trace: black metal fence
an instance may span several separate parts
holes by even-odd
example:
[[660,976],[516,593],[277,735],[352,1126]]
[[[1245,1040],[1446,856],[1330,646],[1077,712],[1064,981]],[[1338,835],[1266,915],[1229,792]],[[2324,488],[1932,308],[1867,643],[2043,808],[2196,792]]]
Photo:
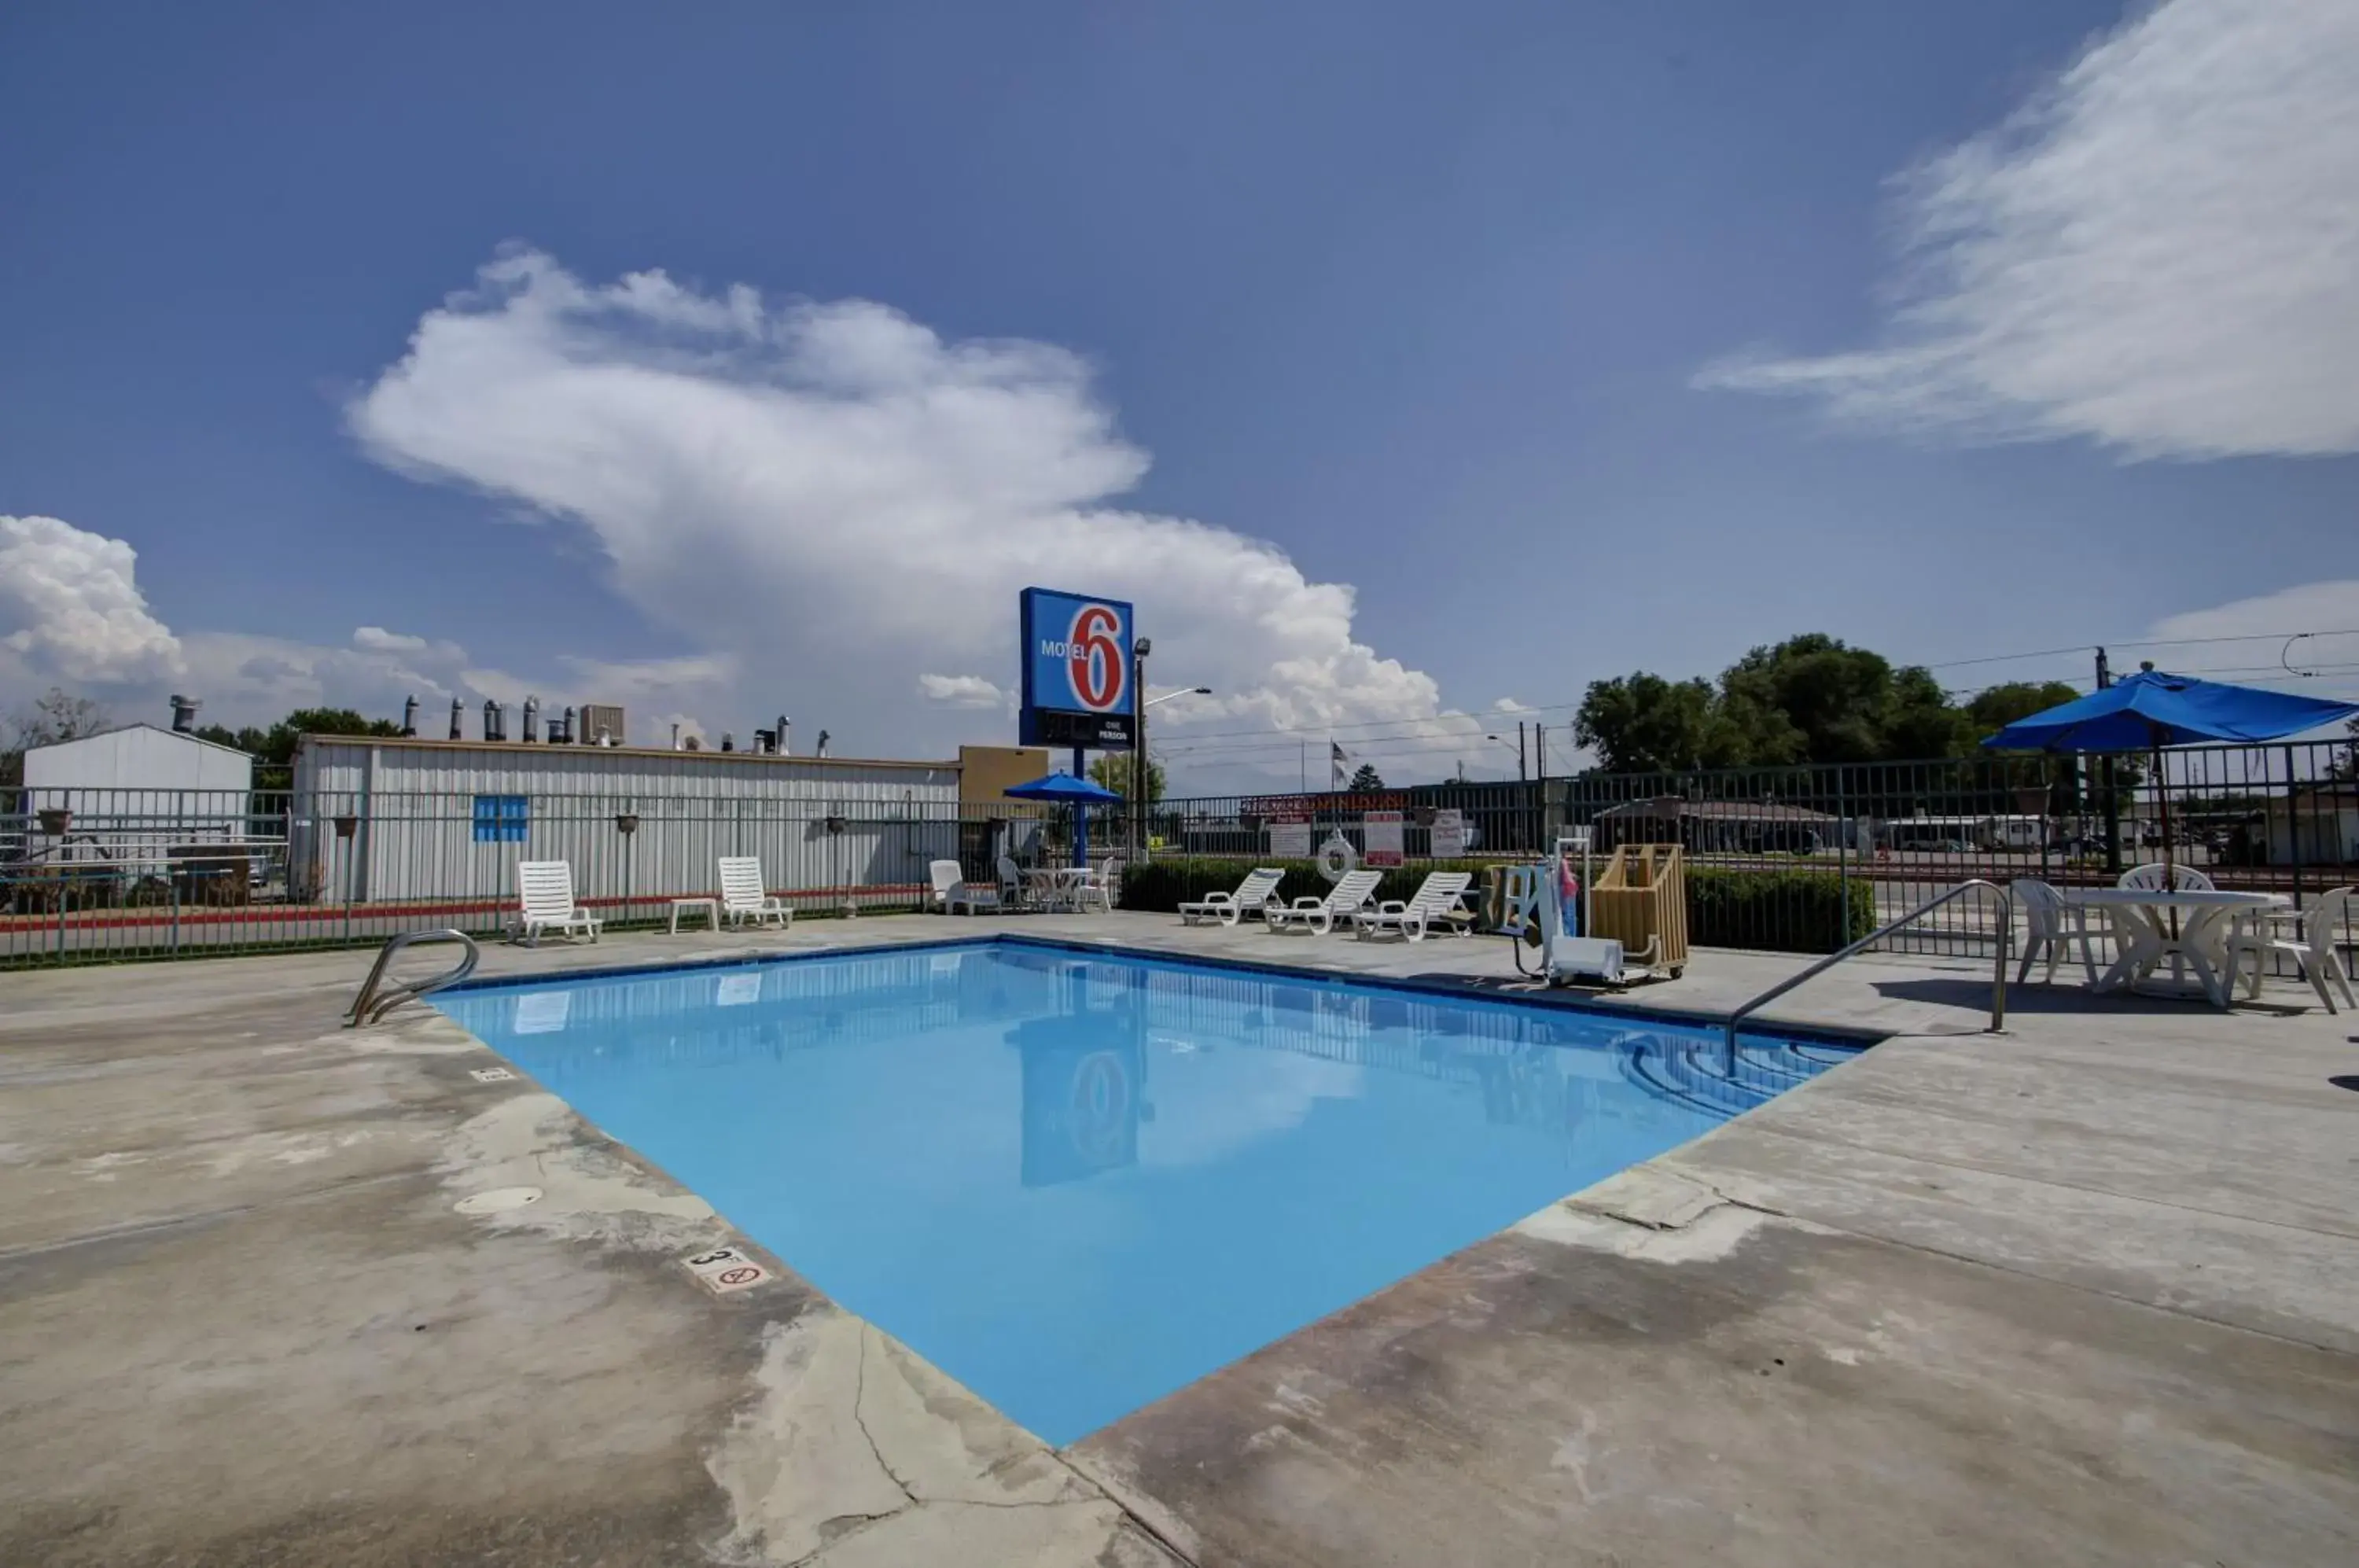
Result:
[[[2301,909],[2325,891],[2359,882],[2359,790],[2349,744],[2180,748],[2154,757],[2015,757],[1582,777],[1539,781],[1173,800],[1156,805],[1147,827],[1155,852],[1235,862],[1306,858],[1337,837],[1363,862],[1520,859],[1545,853],[1562,833],[1587,832],[1597,872],[1621,844],[1679,844],[1685,849],[1698,943],[1781,951],[1826,951],[1840,931],[1861,937],[1967,880],[2040,879],[2060,887],[2111,886],[2136,866],[2168,859],[2225,889],[2281,893]],[[1995,934],[1990,907],[1964,898],[1888,941],[1894,951],[1986,955]]]
[[1034,855],[1057,853],[1071,819],[1011,801],[983,815],[954,802],[808,803],[717,796],[502,795],[98,789],[17,790],[0,813],[0,967],[372,943],[400,931],[449,926],[484,935],[506,931],[516,913],[518,862],[560,860],[571,867],[578,902],[612,926],[669,924],[674,900],[715,895],[720,856],[752,855],[762,863],[765,887],[801,912],[831,915],[916,908],[928,897],[929,863],[949,858],[987,868],[1006,847]]
[[[2359,882],[2359,787],[2347,745],[2189,748],[2153,757],[1997,757],[1575,779],[1162,800],[1144,811],[1099,807],[1087,819],[1093,855],[1185,861],[1207,877],[1240,875],[1248,864],[1290,863],[1304,871],[1331,839],[1370,866],[1484,867],[1537,858],[1567,832],[1587,832],[1597,873],[1620,844],[1679,843],[1687,852],[1693,939],[1701,944],[1807,953],[1865,933],[1970,878],[2096,887],[2166,855],[2224,888],[2279,893],[2304,908],[2324,891]],[[298,795],[286,791],[71,790],[0,797],[0,966],[364,942],[429,925],[496,932],[513,917],[517,861],[567,861],[581,901],[614,924],[668,922],[672,900],[712,894],[721,855],[756,855],[768,888],[813,914],[914,908],[925,900],[930,862],[956,858],[969,881],[992,882],[1002,855],[1027,863],[1068,859],[1076,819],[1071,810],[941,800],[836,807],[730,797]],[[1995,935],[1986,909],[1962,899],[1891,942],[1899,951],[1985,954]]]

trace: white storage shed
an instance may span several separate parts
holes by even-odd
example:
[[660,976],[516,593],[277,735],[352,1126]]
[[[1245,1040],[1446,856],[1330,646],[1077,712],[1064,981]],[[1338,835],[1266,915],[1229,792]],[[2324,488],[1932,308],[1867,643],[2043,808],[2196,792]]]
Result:
[[577,897],[593,907],[642,904],[712,890],[720,855],[756,855],[768,890],[788,895],[848,887],[912,887],[925,883],[928,861],[957,855],[960,769],[955,761],[907,762],[577,745],[305,735],[295,757],[289,881],[296,898],[351,903],[469,906],[512,898],[517,861],[562,860],[571,865]]
[[22,789],[16,792],[15,844],[0,847],[0,858],[31,866],[71,862],[109,865],[126,877],[162,874],[169,862],[201,847],[253,842],[258,835],[253,814],[253,759],[247,753],[182,732],[138,722],[69,741],[27,749],[23,757]]

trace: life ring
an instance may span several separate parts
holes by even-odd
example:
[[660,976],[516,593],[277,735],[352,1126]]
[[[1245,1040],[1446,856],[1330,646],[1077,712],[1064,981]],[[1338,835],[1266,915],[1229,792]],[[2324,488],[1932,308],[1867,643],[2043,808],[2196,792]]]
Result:
[[1321,846],[1316,858],[1317,868],[1331,884],[1339,882],[1357,866],[1358,857],[1356,852],[1348,841],[1339,833],[1332,833]]

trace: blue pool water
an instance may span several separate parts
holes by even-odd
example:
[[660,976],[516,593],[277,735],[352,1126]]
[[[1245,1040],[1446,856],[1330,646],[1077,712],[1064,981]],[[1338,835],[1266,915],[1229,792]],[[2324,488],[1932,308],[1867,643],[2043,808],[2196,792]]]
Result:
[[1842,1049],[1750,1038],[1734,1081],[1709,1036],[1607,1017],[1004,942],[445,994],[441,1007],[608,1132],[662,1166],[840,1303],[893,1334],[1049,1443],[1061,1445],[1615,1171],[1669,1148],[1848,1054]]

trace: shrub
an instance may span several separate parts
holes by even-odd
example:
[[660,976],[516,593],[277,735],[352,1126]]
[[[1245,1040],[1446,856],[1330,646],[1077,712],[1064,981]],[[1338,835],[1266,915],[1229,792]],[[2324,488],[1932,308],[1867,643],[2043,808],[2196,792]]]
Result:
[[1738,870],[1690,866],[1687,870],[1690,942],[1696,945],[1810,953],[1831,953],[1874,931],[1875,918],[1873,885],[1864,878],[1846,879],[1831,870]]

